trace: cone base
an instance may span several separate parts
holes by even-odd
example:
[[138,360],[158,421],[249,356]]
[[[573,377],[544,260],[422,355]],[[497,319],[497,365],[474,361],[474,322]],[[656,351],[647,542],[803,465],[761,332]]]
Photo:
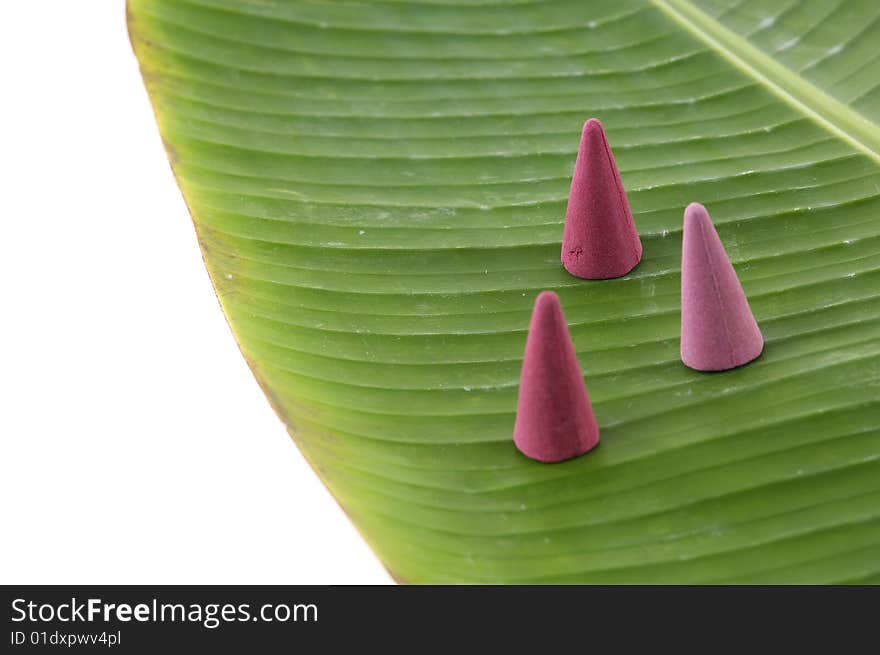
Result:
[[598,280],[616,279],[625,276],[631,272],[641,263],[642,253],[642,246],[639,242],[631,260],[617,263],[613,266],[598,266],[593,263],[589,263],[589,259],[575,252],[567,253],[563,252],[561,259],[563,266],[568,273],[581,279]]
[[718,372],[736,369],[744,366],[759,358],[763,354],[764,348],[763,340],[756,350],[743,353],[732,362],[727,358],[723,361],[714,362],[708,361],[704,358],[692,357],[681,351],[681,361],[690,369],[702,372]]
[[577,449],[550,454],[545,450],[533,452],[529,452],[527,447],[522,446],[515,441],[516,446],[521,454],[531,459],[542,463],[549,464],[557,463],[574,459],[589,452],[598,446],[600,442],[598,435],[588,440]]

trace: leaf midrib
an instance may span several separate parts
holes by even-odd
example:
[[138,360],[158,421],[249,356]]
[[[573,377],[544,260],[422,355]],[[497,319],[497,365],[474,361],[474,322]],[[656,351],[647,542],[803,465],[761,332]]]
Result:
[[757,81],[775,95],[835,135],[880,164],[880,128],[862,115],[768,55],[706,13],[696,7],[688,0],[649,0],[660,10],[743,72]]

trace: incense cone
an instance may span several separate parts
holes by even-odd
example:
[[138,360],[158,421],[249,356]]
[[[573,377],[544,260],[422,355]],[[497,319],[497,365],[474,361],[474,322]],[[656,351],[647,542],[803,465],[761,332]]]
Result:
[[567,271],[577,277],[589,279],[604,279],[620,277],[631,271],[641,260],[642,248],[618,169],[610,149],[601,123],[594,118],[587,121],[584,126],[572,179],[565,223],[561,255],[562,262]]
[[536,298],[529,330],[522,369],[514,436],[515,445],[526,456],[542,462],[557,462],[583,454],[598,445],[599,431],[565,319],[557,295],[546,290]]
[[763,337],[752,313],[739,280],[706,210],[701,204],[693,203],[685,209],[683,239],[681,301],[681,357],[684,364],[693,369],[704,371],[718,371],[730,369],[748,363],[760,355],[763,349]]

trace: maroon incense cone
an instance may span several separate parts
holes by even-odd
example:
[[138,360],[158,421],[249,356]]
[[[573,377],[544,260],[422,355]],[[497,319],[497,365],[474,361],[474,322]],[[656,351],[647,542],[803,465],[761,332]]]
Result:
[[599,441],[599,429],[587,393],[584,381],[558,297],[554,292],[544,291],[536,298],[530,325],[522,369],[514,434],[514,441],[518,449],[528,457],[543,462],[556,462],[581,455],[596,446]]
[[565,223],[561,255],[562,262],[567,271],[577,277],[589,279],[604,279],[620,277],[631,271],[641,260],[642,248],[618,169],[610,149],[601,123],[594,118],[587,121],[584,126],[572,179]]
[[718,371],[730,369],[748,363],[760,355],[763,349],[763,337],[752,313],[739,280],[706,210],[701,204],[693,203],[685,209],[682,260],[681,309],[681,357],[684,364],[693,369],[704,371]]

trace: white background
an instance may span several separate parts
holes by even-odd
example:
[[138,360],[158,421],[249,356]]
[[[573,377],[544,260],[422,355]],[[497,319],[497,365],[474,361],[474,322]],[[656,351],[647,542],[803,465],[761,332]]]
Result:
[[255,583],[389,583],[387,574],[307,464],[266,402],[234,343],[204,269],[191,222],[168,165],[126,34],[123,2],[116,0],[0,2],[0,356],[0,583]]

